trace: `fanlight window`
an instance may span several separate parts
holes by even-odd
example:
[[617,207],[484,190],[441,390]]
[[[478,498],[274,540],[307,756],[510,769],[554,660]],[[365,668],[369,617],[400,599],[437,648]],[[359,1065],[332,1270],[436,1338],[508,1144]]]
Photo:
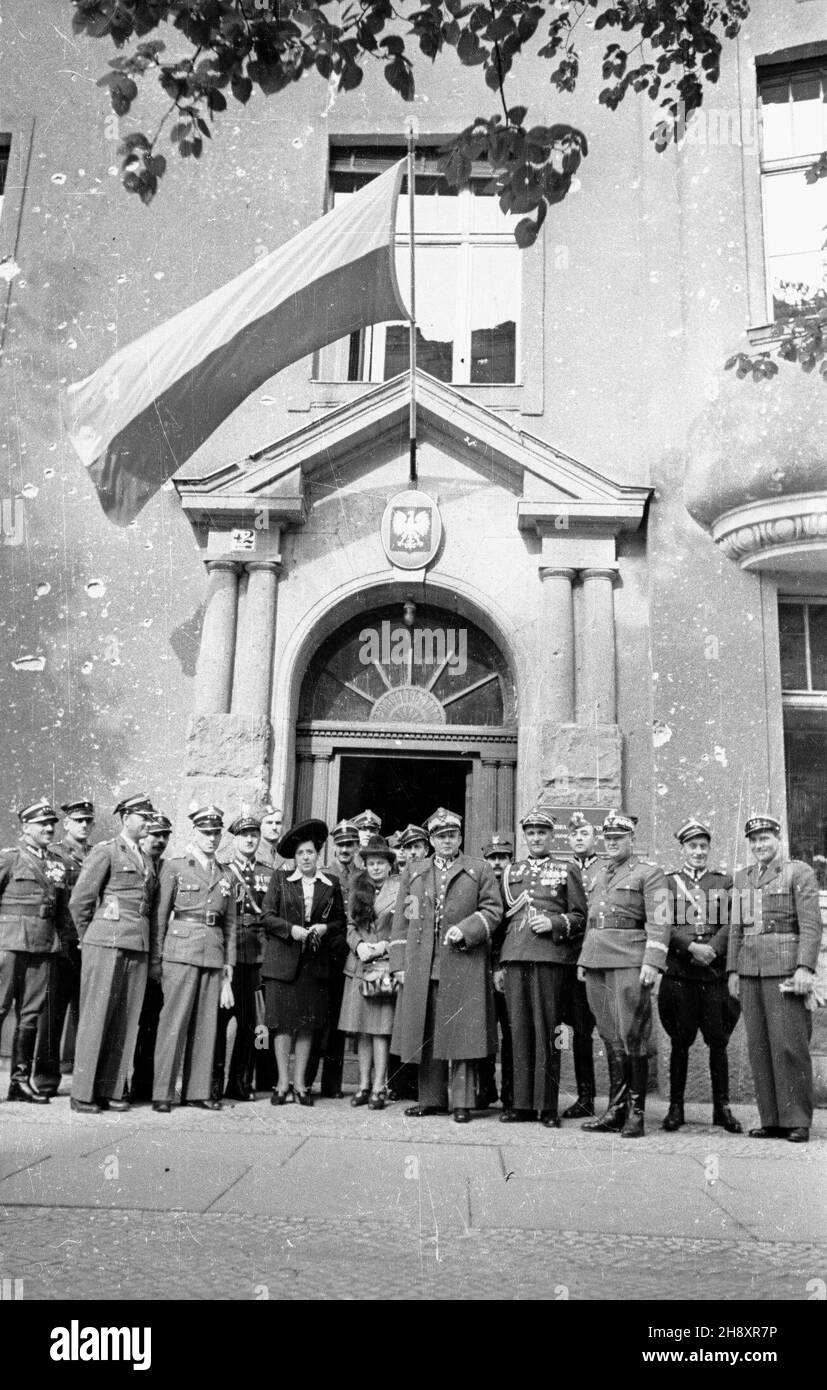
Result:
[[502,726],[514,721],[514,697],[505,662],[488,635],[462,617],[443,609],[418,607],[412,624],[403,622],[399,603],[351,620],[330,637],[315,655],[302,685],[299,722],[352,722]]

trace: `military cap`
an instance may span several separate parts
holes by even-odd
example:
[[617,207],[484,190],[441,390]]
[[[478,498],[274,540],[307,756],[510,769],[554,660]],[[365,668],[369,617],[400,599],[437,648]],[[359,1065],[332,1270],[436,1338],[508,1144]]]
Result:
[[521,821],[521,826],[524,830],[530,827],[534,827],[553,830],[556,824],[556,818],[551,814],[539,808],[536,808],[525,815]]
[[675,837],[681,845],[686,841],[692,838],[703,836],[711,840],[712,836],[711,829],[696,817],[690,817],[675,833]]
[[261,825],[260,819],[251,813],[242,813],[232,821],[228,828],[229,833],[235,836],[247,833],[260,833]]
[[364,861],[371,855],[385,858],[392,866],[395,862],[396,857],[393,850],[383,836],[377,835],[371,837],[365,846],[362,847],[361,854]]
[[334,844],[339,844],[351,841],[358,842],[359,834],[359,828],[354,822],[343,818],[333,829],[331,833]]
[[423,827],[413,824],[409,824],[404,830],[400,832],[399,841],[400,848],[408,848],[415,843],[422,841],[428,844],[428,833]]
[[568,827],[569,831],[588,826],[596,830],[596,828],[582,810],[574,810],[571,815],[568,821]]
[[602,829],[603,834],[610,833],[620,834],[633,833],[639,817],[619,810],[610,810],[603,822]]
[[353,817],[353,824],[361,831],[369,830],[373,834],[378,834],[381,829],[382,822],[380,817],[375,813],[368,809]]
[[286,832],[277,845],[277,852],[283,859],[294,859],[298,845],[308,840],[312,842],[317,850],[321,849],[328,837],[328,828],[325,822],[316,818],[311,818],[296,825]]
[[172,823],[169,817],[160,812],[153,812],[147,820],[144,831],[145,834],[164,834],[169,835],[172,831]]
[[83,799],[61,804],[60,810],[66,815],[73,818],[82,817],[94,818],[94,803],[90,800]]
[[514,853],[514,846],[511,840],[498,834],[494,834],[488,842],[482,846],[481,851],[483,857],[487,858],[493,855],[509,855],[513,857]]
[[154,810],[150,797],[146,794],[136,794],[132,796],[124,799],[114,808],[114,813],[123,816],[137,812],[142,812],[146,811],[151,812]]
[[462,829],[462,819],[458,814],[443,807],[439,807],[428,819],[426,825],[429,835],[442,830]]
[[208,830],[223,829],[223,811],[212,803],[190,810],[189,817],[198,830]]
[[262,818],[268,817],[274,815],[282,814],[282,808],[276,805],[272,801],[268,800],[262,806],[261,814]]
[[781,831],[781,825],[778,819],[769,815],[753,815],[746,821],[744,833],[747,838],[761,831],[769,831],[775,835],[780,837]]
[[394,850],[398,848],[400,844],[402,832],[400,831],[396,831],[387,836],[387,842],[389,847]]
[[59,820],[59,816],[47,799],[43,798],[21,809],[18,813],[19,818],[22,824],[36,824],[55,823]]

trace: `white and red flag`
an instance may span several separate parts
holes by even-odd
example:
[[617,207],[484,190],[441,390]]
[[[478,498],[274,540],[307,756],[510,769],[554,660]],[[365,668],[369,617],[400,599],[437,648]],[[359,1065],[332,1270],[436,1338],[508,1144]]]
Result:
[[227,284],[123,348],[86,379],[67,388],[65,403],[69,438],[94,481],[104,512],[117,524],[128,525],[163,484],[255,389],[289,364],[367,325],[410,318],[398,288],[394,264],[396,206],[405,164],[400,162]]

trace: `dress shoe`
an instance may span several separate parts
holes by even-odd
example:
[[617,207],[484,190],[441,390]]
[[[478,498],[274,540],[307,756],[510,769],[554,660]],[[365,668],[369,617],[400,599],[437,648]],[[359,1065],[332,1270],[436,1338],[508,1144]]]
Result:
[[257,1097],[255,1091],[238,1087],[229,1087],[225,1093],[225,1099],[237,1102],[246,1103],[255,1102]]
[[740,1122],[736,1119],[727,1103],[722,1103],[713,1107],[713,1117],[712,1122],[713,1126],[723,1127],[727,1132],[739,1134],[743,1132],[743,1128]]
[[385,1106],[385,1095],[382,1091],[370,1095],[368,1102],[368,1108],[374,1111],[384,1110]]
[[416,1104],[405,1109],[404,1114],[409,1117],[427,1117],[435,1115],[447,1114],[447,1107],[443,1107],[429,1106]]
[[367,1105],[370,1099],[370,1088],[358,1089],[352,1097],[350,1103],[352,1107],[356,1108]]
[[167,1101],[152,1101],[152,1110],[157,1113],[168,1114],[171,1112],[171,1103]]
[[270,1104],[274,1106],[281,1106],[289,1103],[293,1103],[294,1098],[291,1087],[285,1091],[280,1091],[276,1089],[272,1093],[270,1100]]
[[809,1139],[809,1129],[806,1127],[793,1127],[788,1130],[786,1134],[786,1138],[788,1142],[799,1143],[806,1143]]
[[588,1092],[583,1091],[575,1102],[562,1112],[561,1119],[570,1119],[589,1118],[594,1116],[594,1097]]
[[189,1107],[212,1111],[220,1111],[223,1107],[221,1102],[211,1099],[198,1099],[196,1100],[188,1100],[184,1103]]
[[557,1113],[548,1111],[542,1111],[539,1117],[541,1124],[546,1127],[559,1129],[562,1127],[560,1118]]
[[667,1132],[675,1132],[685,1124],[685,1119],[683,1102],[671,1102],[666,1115],[662,1123],[662,1129]]
[[312,1090],[308,1089],[303,1091],[296,1089],[295,1094],[296,1099],[301,1106],[312,1107],[314,1104],[314,1096]]
[[76,1100],[73,1096],[70,1101],[70,1109],[78,1113],[87,1114],[93,1114],[101,1113],[101,1107],[96,1101],[88,1102]]
[[530,1122],[534,1120],[534,1112],[527,1110],[513,1108],[504,1110],[499,1117],[500,1123],[509,1123]]
[[27,1080],[15,1079],[10,1082],[8,1094],[8,1100],[38,1104],[48,1104],[50,1097],[35,1090]]
[[331,1099],[344,1099],[344,1093],[341,1089],[333,1090],[322,1088],[320,1093],[322,1098]]
[[108,1107],[111,1111],[120,1112],[124,1112],[130,1110],[131,1106],[128,1100],[121,1098],[110,1098],[108,1102]]
[[453,1118],[456,1123],[464,1124],[471,1122],[471,1114],[470,1109],[462,1107],[453,1109]]
[[786,1134],[785,1130],[777,1126],[760,1126],[749,1130],[749,1137],[761,1139],[765,1139],[784,1138]]

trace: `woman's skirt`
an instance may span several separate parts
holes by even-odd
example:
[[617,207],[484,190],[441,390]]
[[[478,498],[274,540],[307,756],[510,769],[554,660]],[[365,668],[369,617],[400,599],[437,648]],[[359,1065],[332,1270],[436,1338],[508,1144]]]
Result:
[[338,1025],[340,1031],[353,1036],[361,1034],[384,1036],[390,1037],[393,1027],[395,1004],[395,996],[380,996],[367,998],[361,994],[361,981],[356,977],[346,977],[341,1010]]
[[328,994],[326,981],[315,979],[301,965],[296,980],[290,983],[271,979],[265,980],[265,1022],[267,1027],[281,1033],[322,1029],[326,1026],[328,1019]]

